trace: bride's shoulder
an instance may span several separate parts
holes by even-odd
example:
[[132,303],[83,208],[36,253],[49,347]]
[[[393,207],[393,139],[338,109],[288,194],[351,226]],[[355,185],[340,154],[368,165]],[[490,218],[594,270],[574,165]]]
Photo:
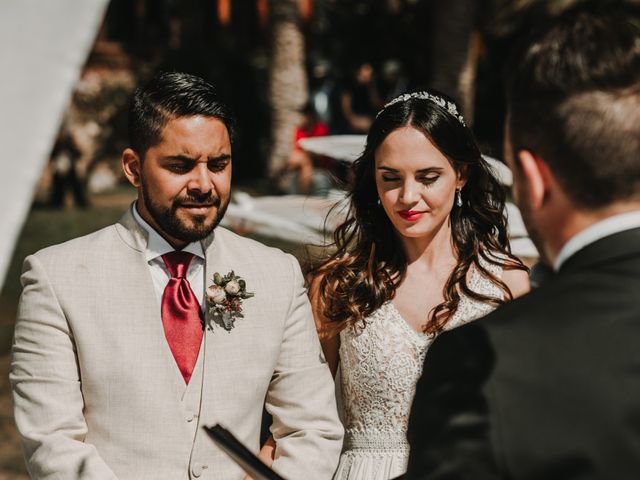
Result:
[[528,272],[526,270],[518,269],[504,269],[502,277],[502,281],[507,285],[514,299],[529,292],[530,288],[530,284]]
[[505,253],[493,251],[485,251],[484,254],[479,256],[479,261],[482,266],[500,279],[509,289],[514,299],[527,293],[530,289],[528,270]]

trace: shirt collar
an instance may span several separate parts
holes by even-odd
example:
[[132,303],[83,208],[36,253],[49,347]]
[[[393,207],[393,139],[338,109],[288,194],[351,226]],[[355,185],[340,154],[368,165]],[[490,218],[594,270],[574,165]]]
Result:
[[594,242],[610,235],[634,228],[640,227],[640,211],[633,211],[612,216],[598,222],[580,231],[566,242],[560,251],[554,263],[554,269],[556,273],[567,260],[581,249]]
[[[137,222],[148,234],[148,238],[147,247],[145,251],[145,258],[147,262],[149,262],[165,254],[175,250],[162,236],[141,217],[137,210],[137,201],[132,206],[132,213],[134,218]],[[190,253],[204,260],[204,254],[202,246],[200,242],[191,242],[181,250]]]

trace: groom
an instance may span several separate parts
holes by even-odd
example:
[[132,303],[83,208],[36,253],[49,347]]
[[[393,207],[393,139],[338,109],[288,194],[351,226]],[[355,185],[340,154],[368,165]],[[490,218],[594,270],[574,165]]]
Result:
[[232,117],[208,83],[197,77],[179,73],[163,73],[135,93],[130,112],[130,147],[123,152],[122,163],[126,177],[138,189],[138,199],[117,224],[26,257],[22,278],[23,290],[17,319],[10,376],[17,424],[31,477],[41,479],[242,479],[244,473],[209,440],[202,426],[220,422],[253,450],[257,452],[263,405],[272,415],[271,433],[276,443],[273,468],[287,478],[330,479],[341,449],[342,429],[337,416],[332,378],[321,353],[300,269],[293,257],[218,227],[230,200]]
[[627,17],[570,11],[533,38],[514,64],[508,94],[507,144],[505,153],[514,173],[514,194],[530,234],[554,276],[527,295],[508,303],[482,319],[439,336],[427,354],[422,377],[418,383],[407,435],[411,448],[407,479],[461,479],[629,480],[640,478],[640,31]]

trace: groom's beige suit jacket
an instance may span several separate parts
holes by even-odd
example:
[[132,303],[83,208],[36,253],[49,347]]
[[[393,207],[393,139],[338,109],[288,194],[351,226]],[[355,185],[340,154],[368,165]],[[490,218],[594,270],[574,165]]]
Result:
[[291,256],[218,227],[202,244],[206,259],[206,285],[210,284],[214,272],[226,273],[233,270],[244,279],[255,297],[243,300],[244,317],[237,320],[233,329],[227,332],[207,315],[207,326],[193,378],[186,387],[165,339],[158,300],[144,255],[147,239],[144,231],[127,212],[120,222],[97,232],[36,253],[26,258],[22,277],[23,289],[15,332],[11,375],[16,422],[23,442],[29,473],[37,479],[241,479],[244,473],[206,436],[202,426],[221,423],[257,453],[263,404],[273,416],[272,433],[278,445],[273,468],[289,479],[329,479],[334,471],[342,444],[342,427],[337,417],[333,381],[321,353],[298,262]]

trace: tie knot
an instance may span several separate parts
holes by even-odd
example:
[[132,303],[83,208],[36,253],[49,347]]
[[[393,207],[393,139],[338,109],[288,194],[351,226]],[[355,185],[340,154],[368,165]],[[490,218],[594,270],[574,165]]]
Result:
[[188,267],[194,255],[190,253],[181,251],[174,251],[166,254],[162,255],[163,260],[172,278],[185,278]]

